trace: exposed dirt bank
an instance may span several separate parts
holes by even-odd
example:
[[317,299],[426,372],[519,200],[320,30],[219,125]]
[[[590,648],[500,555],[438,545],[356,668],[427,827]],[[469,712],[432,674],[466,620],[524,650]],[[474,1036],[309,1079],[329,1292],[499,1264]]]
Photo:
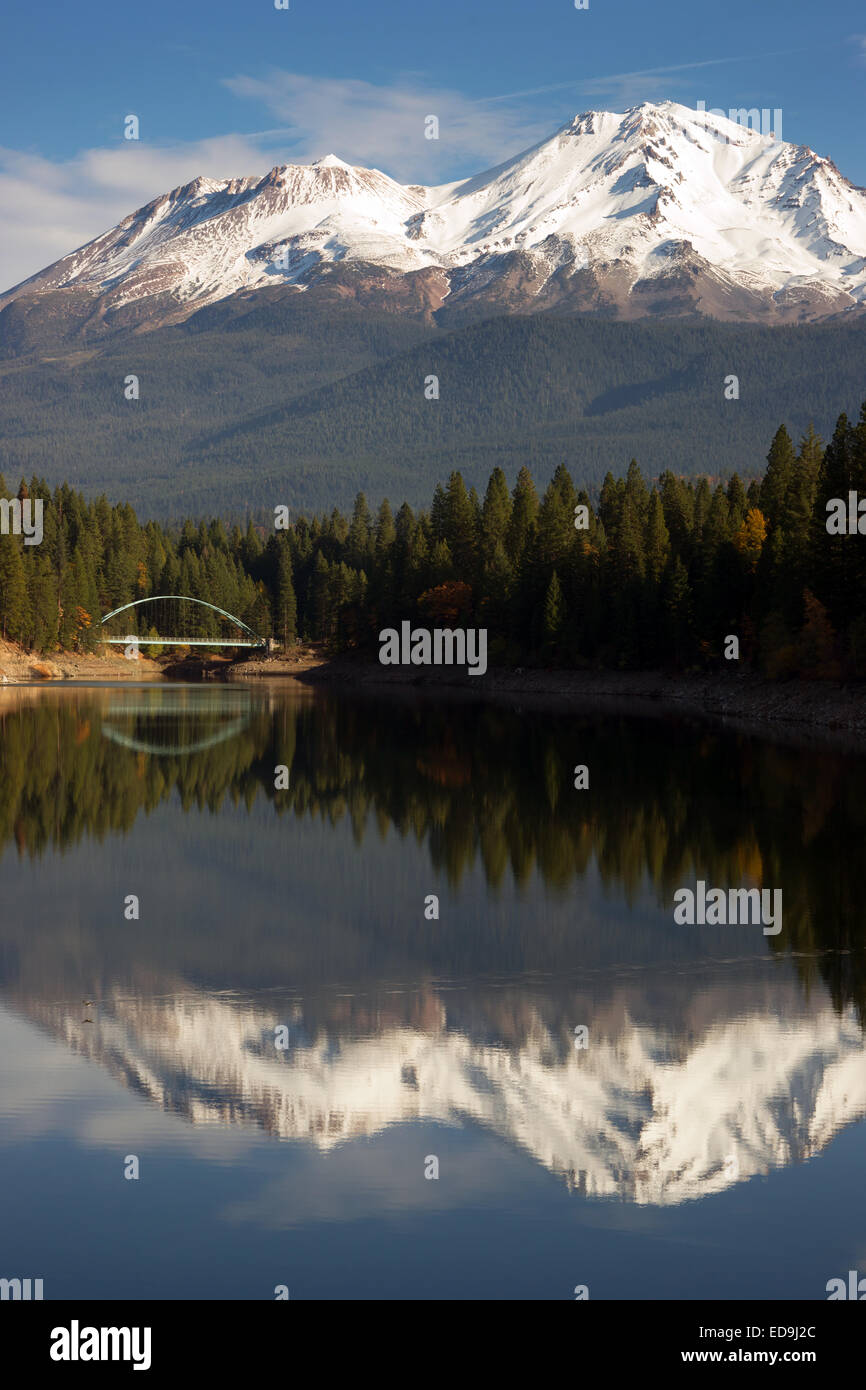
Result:
[[140,681],[162,679],[162,667],[155,662],[142,656],[135,660],[127,660],[122,653],[110,650],[104,654],[87,655],[59,652],[44,656],[25,652],[15,645],[0,640],[0,684],[14,684],[43,680],[115,681],[120,680]]

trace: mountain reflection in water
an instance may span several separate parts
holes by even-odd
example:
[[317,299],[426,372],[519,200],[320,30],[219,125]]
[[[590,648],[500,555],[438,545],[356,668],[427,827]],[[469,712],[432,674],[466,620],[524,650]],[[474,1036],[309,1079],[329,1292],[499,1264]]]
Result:
[[[305,1146],[323,1162],[338,1150],[402,1126],[444,1125],[481,1131],[553,1176],[572,1196],[669,1210],[819,1156],[833,1137],[866,1115],[866,981],[856,866],[866,818],[857,759],[842,749],[791,745],[677,719],[519,712],[482,703],[351,699],[269,687],[11,689],[0,693],[0,831],[4,900],[0,939],[0,984],[8,1015],[101,1069],[145,1103],[195,1129],[232,1129]],[[784,889],[783,931],[675,925],[673,891],[700,878],[714,884]],[[140,921],[126,922],[122,905],[131,892],[140,898]],[[574,765],[590,767],[590,790],[574,790]],[[439,895],[440,919],[425,919],[424,898]],[[588,1026],[588,1047],[574,1046],[577,1026]],[[278,766],[289,769],[286,790],[274,786]],[[289,1030],[285,1051],[274,1045],[278,1027]]]

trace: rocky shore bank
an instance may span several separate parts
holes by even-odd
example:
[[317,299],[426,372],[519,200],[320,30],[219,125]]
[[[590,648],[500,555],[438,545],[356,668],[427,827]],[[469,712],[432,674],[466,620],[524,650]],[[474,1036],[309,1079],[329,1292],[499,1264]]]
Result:
[[157,680],[162,678],[163,672],[159,664],[141,655],[136,661],[127,660],[121,651],[110,649],[103,654],[82,654],[59,652],[46,656],[26,652],[14,644],[0,641],[0,685],[20,684],[38,681],[67,680],[82,681]]

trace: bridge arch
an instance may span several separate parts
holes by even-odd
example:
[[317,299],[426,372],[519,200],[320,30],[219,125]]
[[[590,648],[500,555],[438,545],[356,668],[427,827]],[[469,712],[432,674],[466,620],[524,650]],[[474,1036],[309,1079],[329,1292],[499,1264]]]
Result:
[[267,645],[266,639],[255,633],[243,620],[212,603],[186,595],[152,595],[123,605],[104,615],[100,622],[101,627],[124,612],[139,609],[146,605],[171,601],[201,606],[218,614],[237,626],[245,636],[239,639],[214,637],[188,638],[165,636],[108,636],[101,639],[104,644],[126,645],[133,641],[142,646],[161,646],[170,645],[189,646],[198,645],[210,647],[219,646],[235,647],[239,646],[262,647]]

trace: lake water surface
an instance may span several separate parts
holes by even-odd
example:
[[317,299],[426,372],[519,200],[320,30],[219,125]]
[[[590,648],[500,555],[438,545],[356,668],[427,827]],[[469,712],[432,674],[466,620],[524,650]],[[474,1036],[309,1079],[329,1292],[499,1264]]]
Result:
[[[865,815],[862,759],[822,745],[800,747],[680,719],[553,713],[426,699],[341,697],[286,686],[12,688],[0,693],[0,1276],[43,1278],[45,1298],[272,1299],[279,1284],[294,1298],[569,1298],[584,1284],[593,1299],[825,1298],[826,1281],[866,1267],[866,968],[862,892]],[[783,889],[783,931],[771,938],[757,926],[677,926],[673,893],[696,883]],[[589,768],[589,789],[575,790],[575,765]]]

